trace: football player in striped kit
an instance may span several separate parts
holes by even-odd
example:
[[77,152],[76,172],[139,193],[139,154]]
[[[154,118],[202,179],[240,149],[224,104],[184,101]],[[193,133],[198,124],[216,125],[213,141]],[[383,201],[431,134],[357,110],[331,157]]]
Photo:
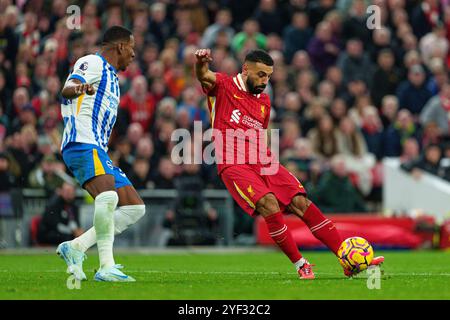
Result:
[[116,119],[120,98],[120,90],[117,72],[125,70],[135,57],[134,48],[135,42],[131,31],[121,26],[113,26],[104,33],[100,52],[82,57],[75,63],[73,70],[68,77],[61,93],[63,98],[61,110],[64,121],[64,129],[61,150],[64,162],[83,188],[95,199],[95,205],[93,227],[74,240],[61,243],[57,249],[57,254],[64,259],[68,267],[68,272],[73,274],[77,280],[86,280],[82,267],[86,250],[97,243],[100,262],[100,267],[93,279],[97,281],[130,282],[135,280],[121,271],[122,266],[115,263],[113,255],[114,234],[119,234],[142,217],[145,213],[145,205],[133,186],[121,169],[114,166],[107,153],[110,135]]

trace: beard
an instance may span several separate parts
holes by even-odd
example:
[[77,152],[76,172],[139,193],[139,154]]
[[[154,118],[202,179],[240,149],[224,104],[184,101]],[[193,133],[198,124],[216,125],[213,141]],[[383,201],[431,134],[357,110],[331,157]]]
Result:
[[263,92],[266,87],[266,85],[255,86],[255,85],[248,77],[246,83],[250,93],[255,94],[259,94]]

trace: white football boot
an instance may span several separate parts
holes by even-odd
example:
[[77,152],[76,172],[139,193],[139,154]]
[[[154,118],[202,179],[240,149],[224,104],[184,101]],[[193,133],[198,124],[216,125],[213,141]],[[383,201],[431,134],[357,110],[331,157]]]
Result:
[[123,266],[119,264],[117,264],[109,268],[102,268],[96,272],[94,279],[95,281],[112,282],[133,282],[137,281],[132,277],[127,275],[125,275],[122,271],[118,270],[123,268]]
[[70,241],[67,241],[62,243],[57,247],[56,252],[67,264],[67,273],[72,274],[76,279],[81,281],[84,280],[88,280],[84,272],[82,267],[83,261],[87,258],[85,254],[81,251],[76,249],[71,246]]

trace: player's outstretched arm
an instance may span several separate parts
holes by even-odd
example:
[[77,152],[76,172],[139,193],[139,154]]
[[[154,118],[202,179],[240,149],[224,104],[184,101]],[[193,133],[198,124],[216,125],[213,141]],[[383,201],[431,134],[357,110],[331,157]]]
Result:
[[62,97],[66,99],[73,99],[85,93],[89,95],[94,95],[95,91],[94,87],[91,85],[86,83],[82,83],[80,80],[76,79],[70,79],[65,85],[61,92]]
[[209,91],[215,86],[216,81],[216,77],[215,73],[209,70],[209,62],[212,61],[210,49],[198,49],[195,53],[197,60],[195,67],[197,79],[201,82],[202,87]]

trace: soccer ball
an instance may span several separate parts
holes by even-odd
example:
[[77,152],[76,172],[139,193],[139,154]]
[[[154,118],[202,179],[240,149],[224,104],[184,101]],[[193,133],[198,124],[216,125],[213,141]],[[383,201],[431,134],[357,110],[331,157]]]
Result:
[[360,237],[350,237],[343,241],[337,253],[340,264],[346,269],[353,272],[357,273],[364,270],[368,268],[373,258],[373,249],[369,242],[365,239]]

